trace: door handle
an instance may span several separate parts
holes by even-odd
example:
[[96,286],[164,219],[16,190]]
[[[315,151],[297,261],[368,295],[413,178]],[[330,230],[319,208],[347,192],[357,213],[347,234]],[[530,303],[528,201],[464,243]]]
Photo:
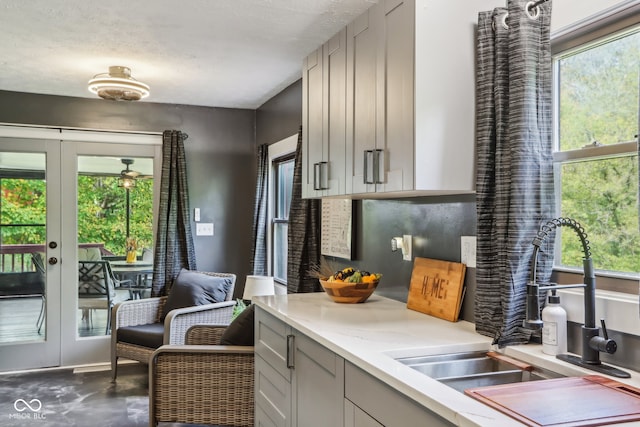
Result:
[[54,265],[58,263],[58,259],[55,257],[51,257],[48,259],[48,263],[51,265]]

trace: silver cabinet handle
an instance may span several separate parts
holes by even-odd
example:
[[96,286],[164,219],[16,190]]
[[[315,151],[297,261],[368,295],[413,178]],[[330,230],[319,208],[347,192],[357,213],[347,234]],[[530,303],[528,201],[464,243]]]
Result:
[[329,189],[328,178],[328,162],[320,162],[320,189],[323,190],[327,190]]
[[328,183],[328,162],[319,162],[314,164],[314,190],[326,190],[329,188]]
[[287,367],[287,368],[292,369],[295,367],[294,352],[295,336],[293,335],[287,335],[286,363]]
[[320,183],[320,173],[321,175],[320,163],[314,163],[313,168],[314,166],[314,171],[313,186],[314,190],[321,190]]
[[380,184],[384,183],[384,166],[385,168],[384,150],[380,149],[373,150],[364,150],[364,184]]
[[363,167],[364,172],[363,176],[364,180],[364,184],[375,184],[374,175],[374,154],[373,150],[365,150],[364,153],[364,169]]
[[373,170],[374,168],[374,182],[377,184],[384,184],[384,173],[385,163],[384,154],[384,150],[380,149],[376,149],[375,151]]

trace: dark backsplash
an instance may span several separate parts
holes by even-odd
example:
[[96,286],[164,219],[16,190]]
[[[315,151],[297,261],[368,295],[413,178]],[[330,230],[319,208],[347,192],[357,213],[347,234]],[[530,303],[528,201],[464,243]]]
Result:
[[[403,261],[401,251],[391,252],[391,238],[408,234],[413,236],[413,257],[432,258],[456,262],[460,262],[460,236],[476,236],[476,211],[474,194],[454,196],[422,197],[386,200],[354,200],[354,212],[353,219],[355,236],[353,260],[325,257],[335,269],[347,266],[383,274],[376,293],[401,301],[406,302],[414,262]],[[466,278],[467,291],[463,305],[461,319],[473,321],[473,302],[475,291],[475,269],[467,269]]]

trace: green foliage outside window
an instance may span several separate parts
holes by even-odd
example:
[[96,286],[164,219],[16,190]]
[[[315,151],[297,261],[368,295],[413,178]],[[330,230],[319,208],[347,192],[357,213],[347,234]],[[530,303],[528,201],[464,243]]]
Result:
[[[559,134],[560,150],[576,150],[595,142],[606,145],[637,140],[638,128],[640,68],[637,61],[640,56],[640,31],[558,59],[559,83]],[[632,151],[627,156],[567,163],[561,166],[561,215],[575,219],[583,225],[590,239],[594,264],[597,269],[624,272],[640,272],[640,234],[638,230],[638,154]],[[562,230],[562,265],[581,267],[583,256],[578,238],[569,230]]]
[[[78,243],[96,243],[104,242],[106,249],[116,254],[125,255],[126,227],[126,190],[118,186],[118,179],[113,177],[78,176]],[[143,247],[152,248],[153,180],[138,180],[135,187],[130,190],[130,236],[137,240],[139,253]]]
[[[125,255],[126,225],[126,189],[118,187],[117,177],[78,176],[78,197],[77,210],[79,243],[103,243],[106,249],[118,255]],[[2,224],[2,244],[44,244],[46,240],[46,184],[44,180],[36,179],[18,179],[2,178],[1,183],[0,220]],[[138,180],[136,187],[130,190],[130,235],[137,240],[139,256],[143,247],[152,248],[153,180]]]

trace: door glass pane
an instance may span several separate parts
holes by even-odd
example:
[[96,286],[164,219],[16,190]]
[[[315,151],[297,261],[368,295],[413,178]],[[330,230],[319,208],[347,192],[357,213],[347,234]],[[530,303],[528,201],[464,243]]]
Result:
[[[142,259],[143,251],[151,250],[153,235],[153,158],[121,158],[102,156],[78,156],[77,192],[78,254],[78,336],[83,337],[110,334],[109,313],[115,304],[128,299],[149,296],[151,263]],[[130,267],[123,268],[127,263]]]
[[46,155],[42,153],[6,153],[0,153],[0,343],[27,341],[44,341],[46,332],[45,291],[46,287],[44,263],[45,255],[46,223],[46,182],[45,177]]

